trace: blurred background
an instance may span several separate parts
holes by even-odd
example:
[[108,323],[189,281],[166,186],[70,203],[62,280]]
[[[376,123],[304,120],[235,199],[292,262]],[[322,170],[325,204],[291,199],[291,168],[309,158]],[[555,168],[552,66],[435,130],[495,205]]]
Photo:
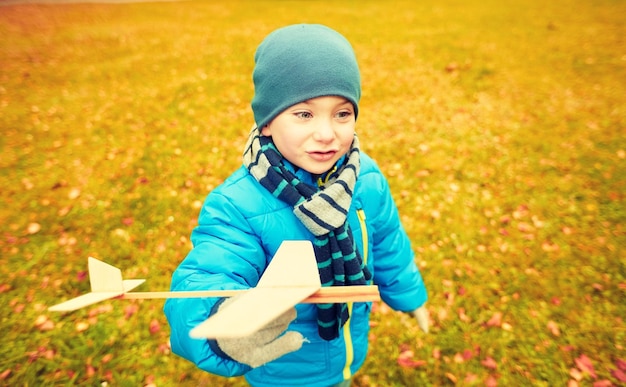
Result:
[[0,1],[0,225],[0,292],[1,308],[0,385],[45,385],[244,386],[243,379],[212,376],[170,353],[162,300],[109,301],[69,314],[53,314],[47,307],[88,291],[87,256],[93,256],[121,268],[125,278],[147,278],[140,290],[167,290],[172,272],[191,247],[188,239],[205,196],[241,164],[243,145],[253,120],[251,111],[253,54],[263,37],[276,28],[293,23],[323,23],[339,31],[351,41],[362,69],[363,91],[357,128],[363,150],[376,159],[389,181],[430,294],[431,334],[423,335],[411,319],[380,304],[374,304],[368,361],[352,383],[357,386],[461,385],[616,386],[626,383],[625,293],[626,91],[626,3],[619,1],[423,1],[216,1],[76,3]]

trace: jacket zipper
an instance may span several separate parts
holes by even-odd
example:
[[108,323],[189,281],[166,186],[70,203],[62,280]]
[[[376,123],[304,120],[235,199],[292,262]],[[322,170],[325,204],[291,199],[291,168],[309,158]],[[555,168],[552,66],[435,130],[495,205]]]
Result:
[[[350,325],[353,307],[353,303],[351,302],[346,304],[350,315],[343,328],[344,337],[346,353],[346,362],[343,371],[343,376],[344,380],[349,380],[352,376],[350,368],[354,359],[354,350],[351,335]],[[367,229],[365,220],[366,220],[365,212],[361,209],[357,209],[357,214],[359,221],[362,234],[363,258],[362,256],[363,262],[367,266],[368,252],[368,240]]]
[[318,187],[323,187],[328,181],[333,173],[337,171],[337,166],[334,166],[332,170],[329,171],[323,180],[321,176],[319,177],[318,178],[317,183]]

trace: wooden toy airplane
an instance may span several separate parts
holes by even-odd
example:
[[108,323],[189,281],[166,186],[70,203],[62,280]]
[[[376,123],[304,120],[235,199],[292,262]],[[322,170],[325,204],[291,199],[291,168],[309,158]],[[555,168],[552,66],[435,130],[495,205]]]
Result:
[[312,244],[308,241],[283,241],[255,288],[240,290],[175,291],[147,292],[129,292],[146,280],[140,279],[123,280],[120,269],[91,257],[88,260],[88,264],[91,292],[50,307],[50,311],[66,312],[76,310],[109,299],[117,298],[128,299],[180,298],[237,297],[236,301],[210,317],[191,331],[190,336],[196,338],[224,338],[244,337],[257,331],[298,303],[335,303],[376,301],[380,299],[377,286],[373,285],[337,287],[322,287],[320,281]]

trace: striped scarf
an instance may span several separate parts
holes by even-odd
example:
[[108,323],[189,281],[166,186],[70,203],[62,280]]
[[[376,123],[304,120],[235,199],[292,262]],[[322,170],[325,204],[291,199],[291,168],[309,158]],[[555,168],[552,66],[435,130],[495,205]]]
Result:
[[[356,135],[345,162],[331,176],[323,187],[313,187],[302,182],[281,162],[283,158],[270,137],[262,136],[257,128],[253,128],[244,151],[243,160],[244,164],[259,183],[277,198],[293,207],[293,213],[315,237],[313,245],[322,286],[364,285],[372,276],[364,264],[357,248],[346,217],[351,204],[353,191],[360,168],[359,143]],[[319,335],[327,341],[338,337],[340,329],[350,316],[346,304],[330,304],[317,304],[318,316],[317,320]]]

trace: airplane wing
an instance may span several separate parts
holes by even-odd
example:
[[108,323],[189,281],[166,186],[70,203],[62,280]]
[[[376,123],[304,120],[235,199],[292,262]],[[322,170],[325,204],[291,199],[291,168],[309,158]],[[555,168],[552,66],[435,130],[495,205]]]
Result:
[[308,241],[285,241],[281,245],[263,274],[257,286],[238,297],[234,302],[196,327],[189,333],[192,338],[231,338],[247,336],[259,330],[294,306],[321,289],[321,285],[312,244]]

